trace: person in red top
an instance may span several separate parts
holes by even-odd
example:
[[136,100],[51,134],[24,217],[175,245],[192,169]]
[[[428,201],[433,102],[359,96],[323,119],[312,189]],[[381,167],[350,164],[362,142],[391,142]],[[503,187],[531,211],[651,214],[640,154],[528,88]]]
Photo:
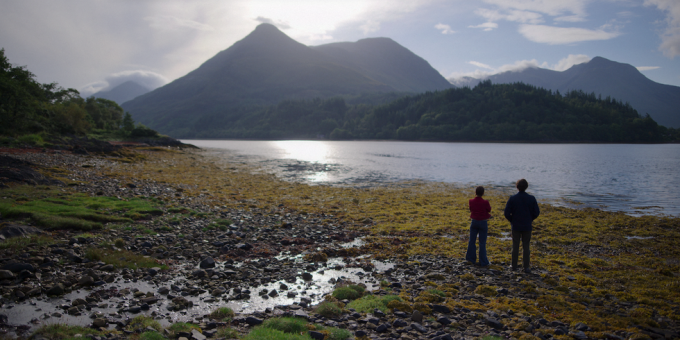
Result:
[[490,213],[491,207],[488,200],[483,200],[484,189],[482,186],[478,186],[475,191],[476,197],[469,200],[469,208],[471,212],[470,218],[472,219],[470,227],[470,237],[466,255],[466,260],[474,264],[476,263],[476,243],[477,235],[479,235],[479,266],[484,267],[488,266],[490,263],[487,257],[486,250],[486,242],[488,231],[488,225],[487,220],[491,217]]

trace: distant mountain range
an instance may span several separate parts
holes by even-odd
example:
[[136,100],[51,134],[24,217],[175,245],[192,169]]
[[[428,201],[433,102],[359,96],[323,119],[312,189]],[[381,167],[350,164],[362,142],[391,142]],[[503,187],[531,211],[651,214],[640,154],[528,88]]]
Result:
[[109,90],[96,92],[93,96],[98,98],[102,98],[107,99],[114,101],[120,105],[128,101],[146,93],[150,92],[150,89],[143,86],[136,82],[132,81],[127,81]]
[[346,95],[357,96],[368,93],[410,92],[417,93],[452,88],[451,84],[424,60],[389,38],[364,39],[354,43],[339,43],[310,47],[295,41],[270,24],[261,24],[250,34],[227,49],[222,51],[188,74],[166,85],[123,104],[123,108],[131,113],[135,120],[164,133],[180,137],[209,124],[215,119],[225,121],[225,116],[242,114],[245,108],[260,105],[273,105],[285,99],[300,99],[323,98]]
[[489,79],[495,84],[520,82],[555,91],[559,91],[563,94],[573,90],[581,90],[587,93],[596,93],[604,98],[608,96],[623,102],[627,102],[643,116],[648,113],[656,122],[667,127],[680,128],[680,87],[656,83],[646,77],[631,65],[612,61],[601,57],[596,57],[586,63],[575,65],[562,72],[539,68],[529,68],[518,72],[510,71],[498,74],[482,79],[469,78],[456,82],[456,86],[468,86],[473,87],[482,80]]

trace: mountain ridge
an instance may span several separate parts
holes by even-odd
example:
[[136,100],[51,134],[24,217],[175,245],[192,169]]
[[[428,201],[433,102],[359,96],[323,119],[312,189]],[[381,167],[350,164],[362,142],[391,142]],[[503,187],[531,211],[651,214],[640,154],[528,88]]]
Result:
[[520,82],[563,93],[570,91],[581,91],[615,99],[630,103],[642,116],[648,114],[661,125],[676,128],[680,127],[680,87],[657,83],[649,79],[631,65],[614,61],[601,57],[595,57],[588,62],[575,65],[564,71],[557,71],[540,68],[528,68],[521,71],[508,71],[480,79],[469,79],[456,85],[473,86],[484,78],[500,84]]
[[[272,25],[262,24],[245,37],[206,61],[196,69],[168,84],[151,92],[127,102],[123,106],[136,120],[165,133],[189,129],[199,129],[217,117],[225,115],[237,117],[241,108],[256,105],[271,105],[285,99],[307,99],[370,93],[402,92],[407,89],[411,92],[423,92],[452,87],[445,79],[424,60],[390,39],[387,48],[374,48],[376,55],[369,61],[360,61],[361,68],[342,58],[329,56],[326,49],[318,46],[310,47],[302,44],[289,37]],[[415,72],[408,72],[404,68],[384,69],[367,72],[363,69],[376,64],[375,59],[388,59],[385,51],[396,51],[402,55],[389,57],[413,61],[417,63]],[[384,40],[370,40],[359,45],[373,45]],[[349,51],[353,57],[361,59],[360,53]],[[423,70],[429,71],[423,76]]]
[[139,96],[147,93],[151,91],[150,89],[134,81],[129,80],[114,87],[110,89],[106,90],[102,90],[95,93],[91,96],[107,99],[114,101],[120,105],[121,104],[126,102]]

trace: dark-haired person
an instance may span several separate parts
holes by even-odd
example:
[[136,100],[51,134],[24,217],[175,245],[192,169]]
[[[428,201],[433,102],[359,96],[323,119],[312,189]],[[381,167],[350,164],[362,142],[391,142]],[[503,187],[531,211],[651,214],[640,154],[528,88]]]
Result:
[[528,183],[525,179],[521,179],[516,182],[516,187],[519,192],[509,198],[504,210],[504,217],[511,223],[512,229],[512,270],[518,270],[518,263],[519,245],[521,240],[523,248],[523,265],[525,273],[531,273],[530,262],[530,243],[532,228],[532,222],[539,216],[540,212],[537,202],[534,196],[530,195],[525,192],[528,187]]
[[470,227],[470,237],[465,259],[475,265],[476,259],[476,240],[478,234],[479,236],[479,266],[484,267],[488,266],[489,262],[486,251],[486,242],[488,231],[488,220],[491,216],[490,214],[491,208],[489,201],[482,198],[484,194],[484,189],[482,186],[478,186],[475,191],[476,197],[469,200],[469,209],[471,213],[470,218],[472,219]]

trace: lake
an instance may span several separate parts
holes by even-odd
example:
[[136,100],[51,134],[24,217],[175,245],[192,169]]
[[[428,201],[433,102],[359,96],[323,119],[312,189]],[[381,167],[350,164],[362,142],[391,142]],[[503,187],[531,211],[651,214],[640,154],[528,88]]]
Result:
[[183,142],[209,149],[211,153],[237,159],[262,168],[284,179],[302,181],[313,184],[371,186],[382,183],[415,180],[455,183],[468,187],[483,185],[489,190],[500,190],[511,194],[517,179],[526,178],[529,183],[529,192],[545,203],[594,207],[635,215],[654,214],[680,216],[680,144],[547,144],[398,142],[390,141],[279,141],[183,140]]

